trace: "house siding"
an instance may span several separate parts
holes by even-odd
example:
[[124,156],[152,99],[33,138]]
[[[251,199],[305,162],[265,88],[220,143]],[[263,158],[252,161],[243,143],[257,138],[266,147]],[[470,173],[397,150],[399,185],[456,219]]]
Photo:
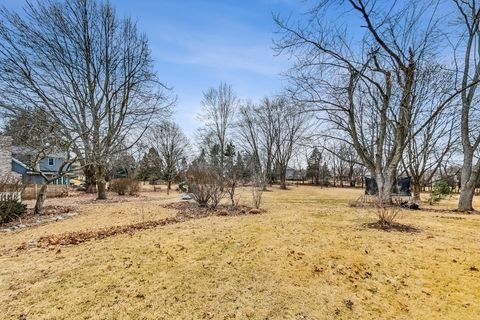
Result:
[[[63,165],[64,161],[62,158],[54,157],[46,157],[40,161],[40,170],[43,172],[58,172],[62,165]],[[49,165],[49,159],[53,159],[54,163],[53,165]]]

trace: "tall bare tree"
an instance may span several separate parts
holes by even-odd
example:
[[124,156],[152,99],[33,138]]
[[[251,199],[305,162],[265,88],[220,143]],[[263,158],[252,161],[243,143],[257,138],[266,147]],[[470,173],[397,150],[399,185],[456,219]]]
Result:
[[207,134],[213,145],[218,145],[218,163],[220,182],[221,187],[223,188],[224,177],[226,164],[226,150],[234,123],[234,119],[237,109],[238,100],[233,90],[232,86],[222,82],[217,88],[212,87],[205,91],[202,102],[202,112],[200,116],[201,120],[204,121],[206,128],[205,134]]
[[[292,85],[292,95],[297,99],[311,106],[311,112],[320,112],[326,123],[331,125],[331,132],[339,131],[344,134],[331,134],[332,138],[341,139],[346,134],[345,142],[352,144],[362,162],[377,181],[380,203],[390,203],[392,186],[409,137],[409,127],[415,119],[414,89],[418,78],[418,70],[422,68],[425,62],[434,59],[434,49],[437,39],[437,21],[434,17],[437,1],[375,1],[351,0],[339,2],[325,0],[309,12],[308,24],[294,23],[275,17],[281,36],[276,43],[278,53],[287,52],[295,58],[296,62],[289,74]],[[461,91],[456,91],[438,105],[434,112],[419,126],[417,131],[427,124],[435,114],[441,111]],[[342,26],[328,18],[334,12],[349,15],[347,26]],[[350,36],[355,29],[355,37]]]
[[160,82],[153,68],[151,54],[146,36],[138,31],[135,23],[129,18],[119,19],[110,3],[99,0],[84,0],[60,1],[41,0],[27,3],[21,16],[4,8],[0,10],[0,88],[2,92],[0,106],[8,116],[25,110],[39,108],[53,118],[63,136],[72,141],[76,136],[80,137],[73,146],[89,182],[96,180],[98,187],[98,199],[106,199],[106,183],[107,165],[109,157],[130,147],[141,137],[152,118],[164,115],[170,104],[165,85]]
[[256,105],[249,103],[245,104],[240,108],[237,127],[238,129],[238,144],[242,146],[248,154],[253,157],[256,169],[255,175],[257,180],[263,180],[263,189],[266,190],[268,184],[272,183],[273,175],[273,169],[275,152],[276,146],[275,142],[278,136],[278,133],[276,105],[275,99],[265,97]]
[[257,114],[259,126],[259,132],[261,139],[261,143],[264,154],[264,180],[265,182],[264,191],[267,184],[271,184],[273,180],[273,168],[276,150],[276,142],[278,135],[277,116],[275,99],[266,97],[261,102],[257,110]]
[[167,195],[170,191],[172,182],[174,182],[181,170],[180,169],[182,162],[185,159],[188,146],[188,141],[181,129],[176,123],[168,121],[164,121],[157,125],[152,126],[148,135],[150,142],[160,156],[161,164],[161,169],[163,174],[163,178],[167,181]]
[[463,1],[461,0],[454,0],[458,14],[458,22],[460,38],[458,42],[460,46],[454,51],[458,74],[457,72],[461,87],[468,88],[461,93],[461,141],[463,152],[463,163],[461,171],[461,191],[458,205],[458,209],[464,211],[469,211],[473,210],[473,198],[475,187],[480,176],[480,157],[478,153],[480,152],[480,120],[478,88],[480,77],[480,2],[476,0]]
[[[421,201],[420,196],[423,184],[430,182],[439,173],[439,169],[447,164],[458,150],[457,145],[459,141],[459,136],[458,105],[453,103],[437,114],[428,122],[426,126],[423,126],[424,121],[434,112],[438,105],[451,92],[451,80],[454,76],[451,72],[443,70],[442,66],[436,64],[432,64],[425,67],[420,70],[416,86],[414,89],[414,102],[417,106],[413,118],[416,119],[409,128],[410,134],[403,161],[403,165],[408,175],[411,179],[414,201]],[[414,136],[418,129],[418,125],[423,128]]]
[[240,106],[238,114],[237,127],[237,144],[243,148],[252,159],[253,168],[253,173],[258,177],[262,177],[264,168],[263,160],[264,152],[262,148],[262,137],[260,133],[260,127],[259,118],[256,114],[259,112],[258,107],[251,102],[248,101]]
[[286,179],[287,169],[293,153],[298,146],[302,138],[304,138],[305,132],[308,126],[307,114],[302,111],[301,107],[283,97],[280,97],[273,100],[271,105],[272,111],[272,121],[271,125],[274,133],[274,157],[276,168],[278,169],[280,180],[280,186],[282,189],[286,189]]

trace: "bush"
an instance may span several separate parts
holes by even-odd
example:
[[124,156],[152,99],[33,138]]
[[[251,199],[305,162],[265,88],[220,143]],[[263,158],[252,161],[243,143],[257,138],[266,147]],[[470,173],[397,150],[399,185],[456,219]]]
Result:
[[437,181],[434,185],[430,194],[429,202],[431,206],[432,205],[438,202],[448,196],[452,194],[452,189],[448,183],[448,182],[444,180]]
[[25,214],[27,206],[19,201],[15,199],[7,199],[9,200],[4,200],[0,201],[0,222],[4,223],[5,222],[9,222]]
[[396,221],[401,211],[400,207],[396,205],[389,205],[378,203],[376,205],[378,219],[378,224],[382,226],[392,226]]
[[224,193],[220,185],[220,180],[214,169],[204,165],[196,165],[191,167],[190,167],[187,173],[187,181],[188,189],[194,199],[201,207],[205,207],[209,205],[215,209],[224,196]]
[[261,180],[262,179],[257,178],[252,180],[252,195],[254,207],[257,209],[259,209],[261,205],[262,201],[263,189],[263,184]]
[[141,190],[141,186],[139,181],[134,179],[130,179],[130,184],[128,190],[128,194],[131,196],[135,196],[139,195],[139,194]]
[[24,190],[24,186],[20,180],[9,176],[7,176],[0,179],[0,222],[8,222],[13,220],[23,215],[26,211],[26,205],[21,203],[21,194]]
[[118,195],[122,195],[122,196],[127,194],[131,196],[137,195],[140,191],[140,184],[137,180],[129,178],[120,178],[118,179],[112,180],[110,183],[110,190],[117,193]]

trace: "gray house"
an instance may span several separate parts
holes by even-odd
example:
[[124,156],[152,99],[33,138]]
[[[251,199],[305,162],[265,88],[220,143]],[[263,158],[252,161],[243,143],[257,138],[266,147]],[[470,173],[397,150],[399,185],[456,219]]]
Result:
[[[11,137],[4,136],[0,136],[0,167],[4,169],[0,170],[0,175],[11,175],[20,176],[24,184],[43,184],[46,180],[37,172],[40,171],[48,177],[56,174],[64,162],[66,157],[63,153],[54,154],[50,154],[40,160],[38,167],[39,170],[32,170],[32,160],[36,153],[34,149],[28,147],[11,145],[12,141]],[[69,185],[71,173],[67,173],[66,175],[53,182],[53,184],[62,185]]]

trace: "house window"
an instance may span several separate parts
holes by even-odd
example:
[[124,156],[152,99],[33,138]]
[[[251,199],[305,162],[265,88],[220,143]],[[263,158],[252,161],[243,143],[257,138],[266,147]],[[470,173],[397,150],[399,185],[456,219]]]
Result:
[[48,165],[50,166],[54,166],[55,161],[54,158],[49,158],[48,161]]

